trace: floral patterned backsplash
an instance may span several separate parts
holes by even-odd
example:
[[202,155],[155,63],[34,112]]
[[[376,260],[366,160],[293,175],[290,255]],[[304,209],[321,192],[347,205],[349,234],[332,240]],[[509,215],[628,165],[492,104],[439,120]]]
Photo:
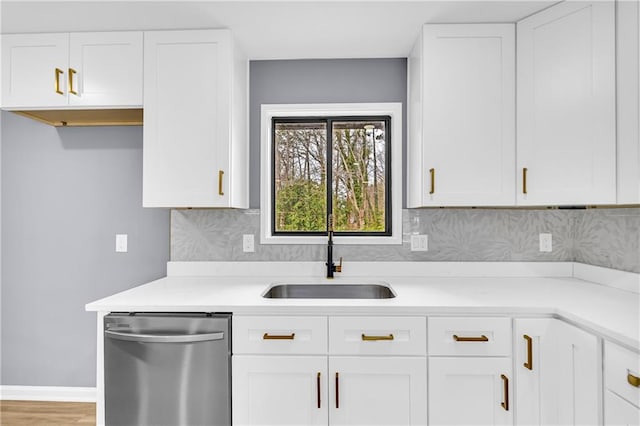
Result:
[[[640,208],[584,209],[583,210],[473,209],[403,209],[403,245],[382,245],[336,246],[333,255],[351,261],[573,261],[640,273]],[[326,245],[259,245],[260,219],[259,210],[220,210],[194,209],[190,210],[173,210],[171,216],[171,261],[323,261],[326,255]],[[424,252],[411,252],[410,247],[411,234],[428,234],[429,251]],[[551,233],[553,237],[553,252],[547,253],[539,252],[539,233]],[[256,242],[254,253],[242,253],[242,234],[255,234]]]

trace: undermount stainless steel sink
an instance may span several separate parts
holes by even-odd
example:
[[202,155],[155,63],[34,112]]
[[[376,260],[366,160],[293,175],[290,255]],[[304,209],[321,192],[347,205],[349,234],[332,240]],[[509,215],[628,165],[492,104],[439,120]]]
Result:
[[283,299],[281,298],[308,299],[387,299],[394,298],[395,294],[388,285],[378,284],[308,284],[296,283],[294,284],[274,284],[263,296],[264,298]]

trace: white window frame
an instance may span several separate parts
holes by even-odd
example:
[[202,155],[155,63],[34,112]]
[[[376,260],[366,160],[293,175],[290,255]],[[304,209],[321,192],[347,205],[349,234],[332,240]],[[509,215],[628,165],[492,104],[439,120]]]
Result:
[[402,244],[402,103],[341,103],[339,104],[263,104],[261,108],[261,206],[260,211],[261,221],[260,244],[327,244],[327,236],[293,236],[271,235],[272,195],[271,175],[272,127],[272,119],[280,117],[364,116],[381,115],[391,116],[391,210],[391,236],[334,236],[334,245],[363,245]]

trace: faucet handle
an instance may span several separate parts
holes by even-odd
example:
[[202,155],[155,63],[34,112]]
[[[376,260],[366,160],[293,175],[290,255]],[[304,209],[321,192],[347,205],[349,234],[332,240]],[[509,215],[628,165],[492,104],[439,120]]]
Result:
[[340,256],[340,261],[338,266],[335,266],[335,272],[342,272],[342,262],[343,258],[341,257]]

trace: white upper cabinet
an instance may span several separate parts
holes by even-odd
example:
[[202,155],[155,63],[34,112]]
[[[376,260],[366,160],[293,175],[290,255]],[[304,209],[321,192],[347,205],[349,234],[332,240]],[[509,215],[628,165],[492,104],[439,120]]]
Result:
[[59,107],[67,105],[67,86],[69,34],[17,34],[2,36],[2,108],[16,107],[33,107],[44,106]]
[[108,32],[96,33],[14,34],[2,36],[2,107],[8,109],[79,108],[106,107],[110,108],[137,107],[142,106],[142,32]]
[[195,30],[146,32],[144,44],[144,106],[143,203],[144,207],[248,207],[248,133],[246,127],[247,113],[247,61],[234,47],[229,30]]
[[143,50],[143,32],[114,32],[112,33],[70,33],[69,66],[69,73],[68,80],[70,84],[67,91],[69,96],[69,105],[76,106],[142,106]]
[[518,126],[517,135],[517,205],[563,205],[612,204],[616,202],[615,30],[615,2],[564,2],[517,22],[517,35]]
[[409,58],[409,89],[408,93],[409,123],[408,164],[408,207],[435,206],[482,206],[515,205],[515,26],[511,24],[429,24],[423,26],[422,33]]
[[640,70],[639,66],[640,54],[640,1],[634,0],[617,2],[617,19],[616,23],[617,39],[617,136],[618,140],[617,149],[617,171],[618,185],[617,200],[618,204],[640,204]]

